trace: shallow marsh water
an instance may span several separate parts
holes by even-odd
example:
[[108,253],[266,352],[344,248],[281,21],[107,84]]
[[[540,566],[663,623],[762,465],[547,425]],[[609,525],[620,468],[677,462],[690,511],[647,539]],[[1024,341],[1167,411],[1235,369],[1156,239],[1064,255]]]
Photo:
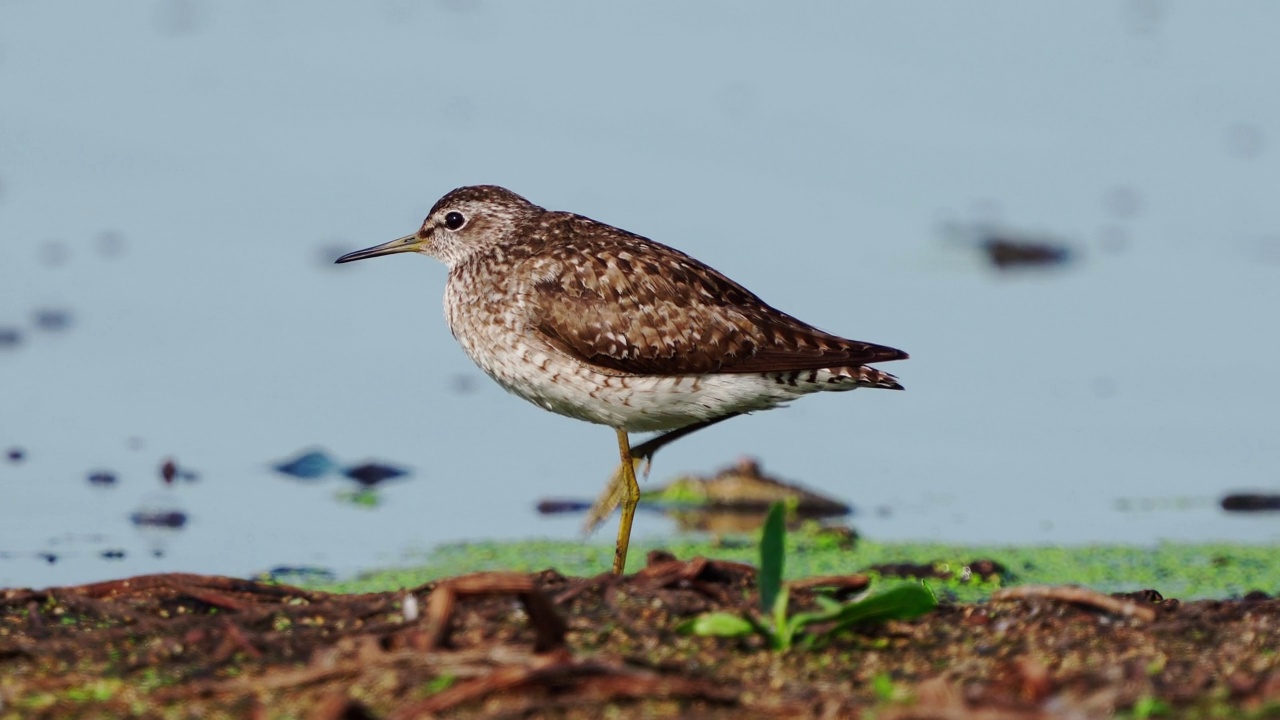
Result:
[[[593,497],[615,462],[611,431],[555,417],[505,395],[477,372],[450,337],[439,310],[445,271],[429,259],[396,258],[332,268],[334,256],[412,231],[437,197],[462,183],[499,182],[549,207],[573,210],[679,247],[721,269],[780,308],[834,332],[908,349],[913,359],[893,367],[909,390],[822,397],[701,432],[658,455],[654,479],[713,470],[753,453],[774,472],[855,504],[858,529],[873,538],[1036,543],[1280,540],[1280,518],[1225,516],[1216,503],[1227,491],[1276,488],[1280,337],[1265,320],[1280,303],[1280,137],[1275,4],[1199,5],[1143,2],[933,9],[835,3],[796,13],[763,4],[609,10],[590,5],[213,3],[185,0],[122,6],[7,3],[0,10],[0,450],[22,454],[0,466],[0,585],[51,585],[163,570],[245,574],[279,565],[318,565],[344,572],[397,561],[442,542],[473,538],[576,537],[577,519],[544,520],[533,513],[539,497]],[[342,479],[302,485],[275,474],[269,464],[318,445],[348,465],[376,459],[414,471],[381,491],[377,507],[337,501]],[[1059,240],[1073,249],[1069,264],[1028,272],[999,272],[979,252],[984,227]],[[128,517],[139,509],[184,511],[190,518],[181,532],[138,534]],[[166,485],[158,470],[169,457],[199,477]],[[639,537],[670,533],[669,521],[642,515]],[[99,469],[117,475],[112,487],[92,487],[86,478]]]

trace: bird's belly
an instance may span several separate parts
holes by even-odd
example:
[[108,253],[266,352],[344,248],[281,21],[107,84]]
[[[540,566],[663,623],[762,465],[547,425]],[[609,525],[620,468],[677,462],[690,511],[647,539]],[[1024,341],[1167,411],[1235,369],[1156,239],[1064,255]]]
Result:
[[633,432],[668,430],[727,415],[769,409],[820,388],[797,382],[791,374],[721,374],[666,376],[617,375],[598,372],[589,366],[542,349],[520,344],[511,352],[498,355],[481,352],[475,354],[465,341],[464,346],[480,368],[508,391],[555,413]]
[[852,389],[856,385],[825,370],[793,372],[685,375],[639,375],[602,372],[537,339],[537,335],[512,328],[511,317],[480,315],[481,306],[452,302],[446,294],[446,314],[457,341],[477,365],[506,390],[552,412],[633,432],[669,430],[728,415],[774,408],[803,395],[818,391]]

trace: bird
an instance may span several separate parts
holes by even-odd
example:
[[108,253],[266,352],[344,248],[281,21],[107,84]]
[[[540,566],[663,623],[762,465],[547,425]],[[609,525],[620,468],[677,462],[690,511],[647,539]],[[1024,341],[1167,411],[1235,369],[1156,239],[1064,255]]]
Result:
[[[648,467],[656,450],[692,432],[739,415],[774,408],[811,393],[861,388],[904,389],[896,377],[869,364],[907,359],[906,351],[833,335],[770,306],[739,283],[678,249],[578,214],[548,210],[501,186],[477,185],[453,189],[437,201],[415,233],[338,257],[337,264],[405,252],[432,256],[448,268],[443,310],[452,334],[479,368],[508,392],[555,413],[615,429],[620,461],[599,503],[607,513],[622,505],[612,572],[624,574],[634,514],[640,495],[636,471]],[[630,433],[663,433],[632,448]]]

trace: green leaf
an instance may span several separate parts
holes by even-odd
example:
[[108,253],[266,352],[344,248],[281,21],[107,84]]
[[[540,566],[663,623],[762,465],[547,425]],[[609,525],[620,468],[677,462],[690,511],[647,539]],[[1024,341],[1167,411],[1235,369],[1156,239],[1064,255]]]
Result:
[[835,613],[843,609],[844,604],[830,597],[823,595],[819,595],[815,597],[817,603],[824,612]]
[[775,610],[775,600],[781,588],[784,568],[785,540],[785,509],[782,503],[776,502],[771,505],[764,525],[760,547],[761,561],[758,579],[761,611],[767,615]]
[[914,583],[898,586],[886,591],[847,605],[833,618],[837,623],[836,629],[843,629],[859,623],[871,621],[880,622],[896,619],[909,619],[931,611],[937,604],[936,596],[927,585]]
[[892,677],[889,674],[881,672],[874,676],[871,683],[873,692],[880,701],[885,702],[892,700],[894,693],[894,685]]
[[783,586],[776,596],[773,603],[773,616],[772,620],[774,630],[771,637],[774,649],[783,650],[790,649],[794,633],[798,626],[794,625],[788,621],[787,613],[789,602],[789,587]]
[[822,611],[818,612],[809,612],[797,613],[790,618],[789,623],[794,632],[801,632],[807,626],[814,623],[828,622],[833,620],[838,616],[839,612],[827,611]]
[[714,612],[701,615],[677,626],[678,631],[684,633],[690,633],[701,636],[736,637],[750,634],[756,631],[756,627],[747,620],[738,615],[725,612]]

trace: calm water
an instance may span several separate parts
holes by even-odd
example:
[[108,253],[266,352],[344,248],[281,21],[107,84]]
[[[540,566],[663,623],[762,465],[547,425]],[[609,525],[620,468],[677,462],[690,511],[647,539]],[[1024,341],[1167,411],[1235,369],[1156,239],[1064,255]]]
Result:
[[[909,390],[811,397],[786,410],[735,420],[663,450],[652,479],[713,470],[751,452],[770,470],[855,503],[859,530],[876,538],[1065,543],[1174,539],[1278,542],[1280,517],[1229,517],[1215,508],[1224,491],[1276,488],[1280,458],[1280,335],[1271,316],[1280,304],[1280,92],[1276,88],[1278,4],[1215,6],[1173,2],[993,4],[981,8],[833,2],[800,14],[763,2],[606,8],[593,3],[389,2],[359,4],[174,0],[126,4],[0,3],[0,452],[23,449],[20,463],[0,458],[0,586],[65,583],[162,570],[245,574],[282,564],[317,564],[344,572],[398,561],[441,542],[473,538],[576,537],[578,518],[543,520],[532,509],[543,495],[593,497],[615,462],[612,431],[550,415],[507,395],[476,371],[449,335],[440,311],[445,270],[427,258],[398,257],[332,267],[334,256],[411,232],[438,196],[460,184],[501,183],[548,207],[576,211],[680,247],[728,273],[780,308],[839,334],[905,348],[914,357],[893,367]],[[377,458],[415,471],[385,489],[375,510],[335,500],[344,482],[296,483],[271,472],[270,463],[316,445],[348,463]],[[974,250],[972,232],[990,225],[1070,243],[1076,262],[1043,271],[998,273]],[[177,534],[137,533],[128,520],[137,509],[184,509],[191,521]],[[163,488],[156,468],[168,456],[200,477]],[[670,533],[669,522],[643,515],[637,535]],[[99,469],[117,474],[115,487],[91,488],[86,476]]]

